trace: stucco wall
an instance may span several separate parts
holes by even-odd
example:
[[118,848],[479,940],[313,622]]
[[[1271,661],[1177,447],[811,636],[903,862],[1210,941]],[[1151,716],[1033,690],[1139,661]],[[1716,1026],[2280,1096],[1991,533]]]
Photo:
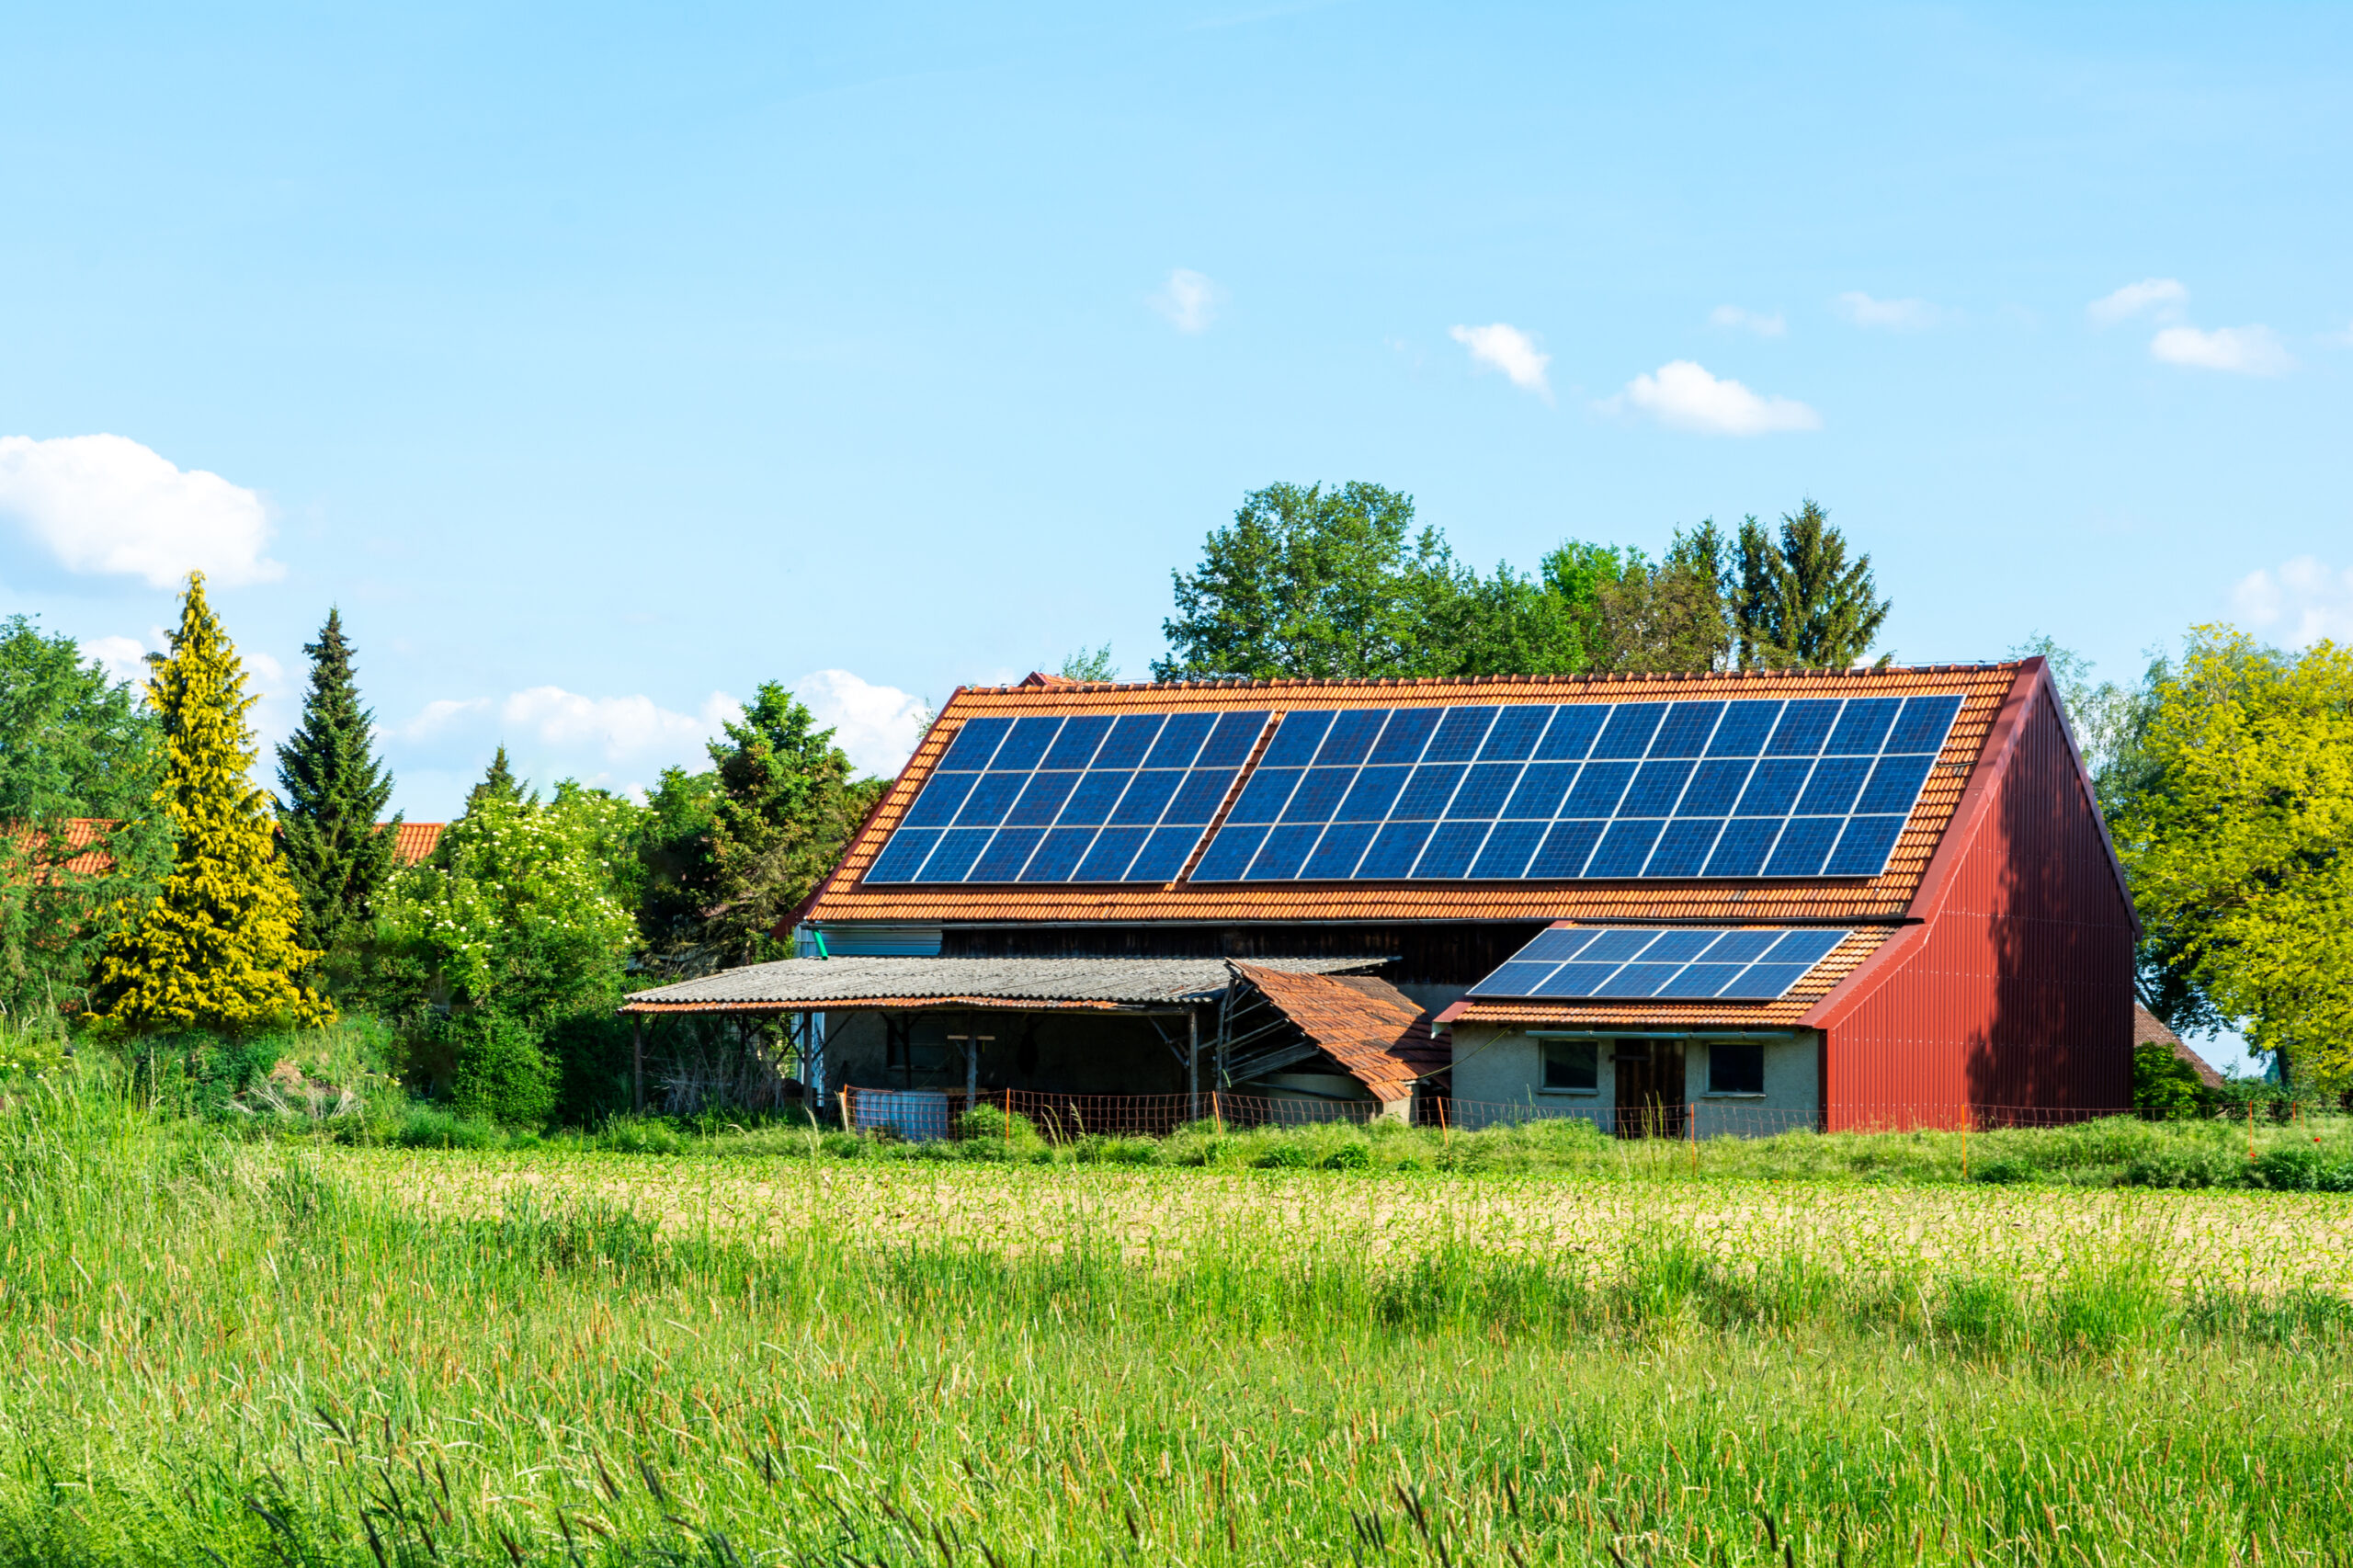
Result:
[[[1613,1124],[1616,1089],[1611,1041],[1597,1040],[1597,1089],[1590,1094],[1541,1088],[1541,1040],[1532,1036],[1500,1028],[1457,1025],[1454,1029],[1453,1113],[1465,1128],[1536,1114],[1587,1117],[1605,1128]],[[1763,1135],[1816,1124],[1820,1108],[1819,1051],[1813,1036],[1764,1043],[1764,1094],[1760,1096],[1716,1096],[1709,1093],[1708,1042],[1685,1041],[1686,1091],[1696,1110],[1699,1136]]]

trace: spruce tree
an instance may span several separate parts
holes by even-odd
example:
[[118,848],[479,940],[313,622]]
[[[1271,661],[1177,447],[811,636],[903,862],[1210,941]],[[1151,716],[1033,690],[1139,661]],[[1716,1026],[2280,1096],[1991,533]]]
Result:
[[392,790],[392,779],[372,753],[372,714],[360,706],[348,644],[336,609],[331,608],[317,642],[304,646],[313,664],[301,724],[289,743],[278,748],[281,798],[278,812],[281,854],[303,905],[299,937],[303,947],[332,954],[364,926],[372,915],[373,899],[393,870],[397,817],[380,831],[377,823]]
[[1818,504],[1808,498],[1796,515],[1783,515],[1778,540],[1752,516],[1745,519],[1737,539],[1737,562],[1727,574],[1739,667],[1847,667],[1869,650],[1890,612],[1890,601],[1879,599],[1868,554],[1847,561],[1846,541]]
[[179,625],[147,688],[165,746],[164,778],[154,800],[176,834],[172,867],[159,892],[105,950],[97,998],[101,1014],[116,1026],[135,1030],[203,1026],[238,1033],[278,1023],[323,1024],[333,1020],[334,1009],[298,978],[318,955],[297,941],[301,902],[275,853],[269,798],[248,778],[257,754],[246,717],[256,699],[245,694],[243,666],[205,600],[202,574],[191,574]]
[[[487,797],[516,804],[525,803],[526,789],[512,772],[503,743],[496,748],[494,756],[483,780],[470,790],[467,801],[467,809],[470,812],[478,802]],[[536,800],[535,791],[530,798]]]

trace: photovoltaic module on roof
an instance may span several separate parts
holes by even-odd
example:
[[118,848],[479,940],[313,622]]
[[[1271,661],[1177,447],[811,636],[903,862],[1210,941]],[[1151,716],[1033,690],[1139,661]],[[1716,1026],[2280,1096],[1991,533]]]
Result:
[[[1286,712],[1192,873],[1191,881],[1870,877],[1882,870],[1962,701],[1958,694],[1897,698],[1714,700],[1304,710]],[[869,882],[1167,881],[1186,866],[1274,714],[1252,712],[977,719],[966,723],[865,879]]]
[[1469,992],[1473,998],[1538,997],[1564,1000],[1652,999],[1655,1000],[1777,1000],[1852,933],[1845,929],[1744,928],[1549,928]]
[[1492,880],[1873,877],[1883,869],[1961,703],[1957,694],[1904,699],[1760,699],[1289,713],[1192,876],[1194,881],[1328,880]]
[[1262,711],[973,719],[965,724],[865,879],[867,882],[1165,882],[1177,875],[1227,797],[1270,718]]

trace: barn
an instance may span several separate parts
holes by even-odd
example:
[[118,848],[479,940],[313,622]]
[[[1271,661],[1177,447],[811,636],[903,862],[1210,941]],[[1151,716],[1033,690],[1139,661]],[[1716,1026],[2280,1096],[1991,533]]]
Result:
[[960,688],[797,920],[797,957],[638,994],[626,1007],[644,1023],[684,1013],[780,1017],[799,1076],[831,1108],[949,1118],[972,1102],[1145,1107],[1164,1123],[1202,1114],[1448,1118],[1460,1126],[1528,1116],[1586,1116],[1619,1132],[1703,1133],[1955,1123],[1969,1116],[2068,1117],[2130,1105],[2134,1017],[2132,906],[2043,660],[1987,665],[1595,677],[1076,684],[1037,675],[1017,686]]

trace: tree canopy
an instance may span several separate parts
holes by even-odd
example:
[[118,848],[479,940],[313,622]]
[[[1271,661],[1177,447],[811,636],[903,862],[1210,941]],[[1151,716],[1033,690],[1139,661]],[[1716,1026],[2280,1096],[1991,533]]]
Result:
[[1378,485],[1354,482],[1334,489],[1278,483],[1246,495],[1232,524],[1211,532],[1196,570],[1173,574],[1176,614],[1163,623],[1170,655],[1153,665],[1155,679],[1227,676],[1346,678],[1700,670],[1737,666],[1849,664],[1870,647],[1889,611],[1876,594],[1868,555],[1848,562],[1846,540],[1810,500],[1774,534],[1750,517],[1733,540],[1711,520],[1675,533],[1656,562],[1639,549],[1568,540],[1546,554],[1532,575],[1501,562],[1489,575],[1459,562],[1437,528],[1415,528],[1413,498]]
[[2336,1089],[2353,1085],[2353,653],[2324,641],[2298,654],[2265,648],[2227,626],[2196,628],[2178,667],[2153,669],[2147,706],[2122,764],[2135,770],[2118,800],[2112,828],[2149,940],[2143,970],[2194,985],[2219,1021],[2240,1028],[2255,1049],[2275,1053],[2287,1077]]
[[245,694],[243,665],[207,603],[201,574],[192,574],[167,656],[157,665],[147,695],[159,723],[165,761],[155,801],[175,827],[173,863],[159,890],[105,949],[97,999],[113,1024],[136,1030],[204,1026],[236,1033],[272,1024],[330,1022],[335,1010],[299,978],[318,955],[298,942],[301,902],[276,855],[268,797],[248,782],[256,752],[247,716],[256,699]]
[[313,663],[301,725],[278,752],[280,844],[287,869],[303,903],[300,939],[304,947],[328,953],[346,948],[367,928],[376,898],[393,870],[398,816],[380,829],[380,817],[392,791],[392,778],[374,755],[372,715],[359,701],[350,648],[336,609],[331,608],[316,642],[304,646]]

